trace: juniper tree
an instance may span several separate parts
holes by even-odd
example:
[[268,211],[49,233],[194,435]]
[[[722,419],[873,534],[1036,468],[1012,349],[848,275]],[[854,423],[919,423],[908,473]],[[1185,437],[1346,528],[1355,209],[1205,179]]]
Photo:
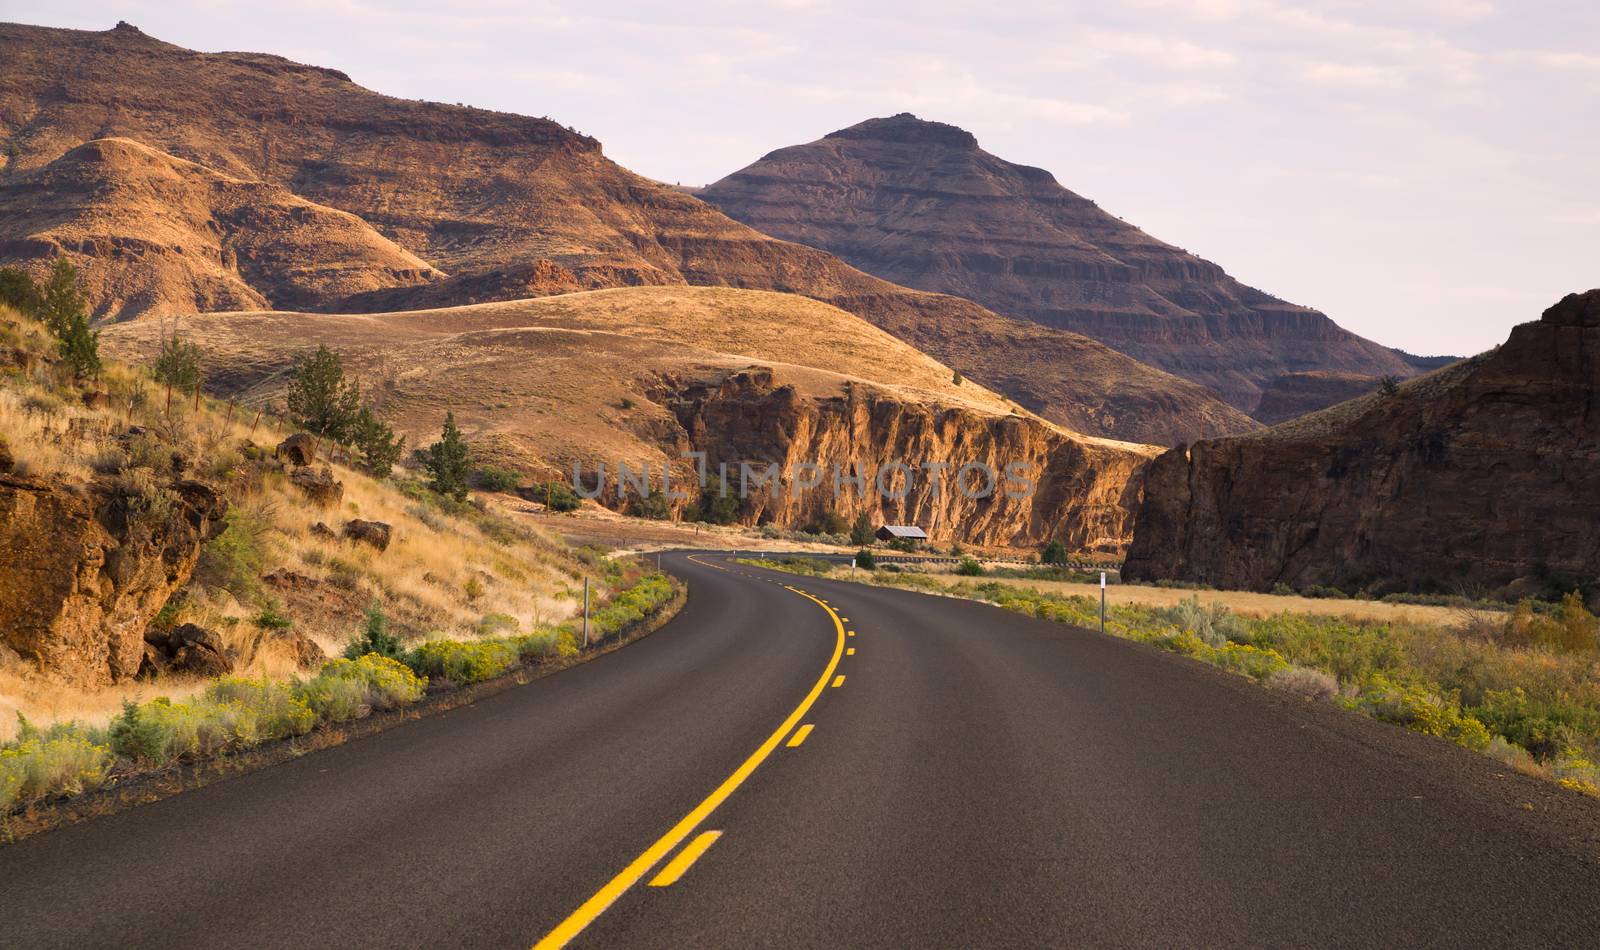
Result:
[[431,487],[439,493],[461,501],[466,499],[470,451],[454,421],[452,412],[447,412],[441,439],[428,447],[422,458],[423,465],[431,475]]

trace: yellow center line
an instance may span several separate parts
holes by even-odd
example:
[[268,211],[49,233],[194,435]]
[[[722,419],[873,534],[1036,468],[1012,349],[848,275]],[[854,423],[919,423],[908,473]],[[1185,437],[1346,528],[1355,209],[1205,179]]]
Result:
[[665,887],[675,883],[722,834],[723,832],[714,830],[704,832],[698,836],[687,846],[648,884],[652,887]]
[[[786,589],[806,597],[821,606],[833,621],[836,637],[834,651],[820,676],[810,691],[784,722],[720,785],[697,806],[535,945],[534,950],[551,950],[565,946],[680,844],[756,770],[794,729],[820,696],[838,667],[844,648],[844,628],[838,614],[818,599],[796,588],[785,585]],[[688,559],[707,566],[714,566],[690,554]]]
[[856,632],[852,630],[848,632],[848,637],[852,637],[856,636]]
[[846,656],[852,656],[856,654],[856,649],[852,647],[846,649]]
[[842,673],[834,678],[831,686],[836,688],[841,686],[844,682],[846,677]]
[[813,728],[813,724],[808,723],[801,726],[794,734],[792,738],[788,741],[787,746],[791,748],[800,746],[810,734]]

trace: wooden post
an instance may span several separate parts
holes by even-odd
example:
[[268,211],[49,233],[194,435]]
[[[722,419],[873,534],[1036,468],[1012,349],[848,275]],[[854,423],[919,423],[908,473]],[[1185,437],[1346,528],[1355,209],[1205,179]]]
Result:
[[236,405],[236,399],[230,399],[227,414],[225,420],[225,425],[231,425],[231,421]]
[[259,423],[262,417],[263,409],[259,409],[251,428],[250,438],[253,440],[255,436]]
[[193,410],[197,415],[200,409],[201,387],[198,382],[197,382],[194,394],[194,403]]
[[172,384],[170,380],[168,380],[166,388],[166,394],[164,411],[164,415],[170,416],[172,388]]

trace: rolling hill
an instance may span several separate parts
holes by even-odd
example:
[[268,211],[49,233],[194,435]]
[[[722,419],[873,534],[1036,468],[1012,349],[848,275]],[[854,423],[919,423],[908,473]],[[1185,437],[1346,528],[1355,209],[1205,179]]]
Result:
[[[452,411],[483,459],[519,469],[526,477],[570,479],[577,461],[591,487],[599,463],[609,470],[604,503],[624,510],[637,505],[641,492],[617,483],[618,462],[660,470],[670,464],[674,489],[691,484],[696,464],[683,453],[704,451],[711,474],[724,462],[735,479],[742,464],[819,465],[825,474],[814,492],[757,490],[739,512],[741,521],[799,527],[828,511],[922,524],[938,537],[988,544],[1031,544],[1058,537],[1079,550],[1119,551],[1128,538],[1141,468],[1158,449],[1069,433],[973,383],[955,384],[950,369],[843,310],[792,294],[678,286],[616,289],[425,311],[353,315],[253,312],[204,315],[186,329],[205,348],[212,384],[252,402],[279,397],[292,356],[315,343],[336,348],[414,446],[434,439],[446,411]],[[951,477],[965,463],[1026,463],[1035,474],[1038,489],[1024,498],[974,498],[920,476],[905,498],[884,500],[850,485],[835,499],[833,470],[875,472],[898,460],[923,474],[923,461],[948,461]],[[108,327],[103,340],[112,353],[137,361],[148,359],[158,345],[163,323],[153,316]]]

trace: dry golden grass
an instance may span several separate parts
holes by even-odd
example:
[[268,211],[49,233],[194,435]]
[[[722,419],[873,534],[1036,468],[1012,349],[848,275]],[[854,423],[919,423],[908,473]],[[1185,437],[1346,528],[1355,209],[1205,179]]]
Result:
[[[488,615],[508,615],[525,631],[572,616],[587,568],[563,545],[533,525],[511,525],[509,516],[477,513],[446,514],[425,492],[403,493],[395,482],[377,480],[339,463],[330,466],[345,488],[338,508],[317,510],[278,471],[253,478],[239,448],[250,440],[272,446],[282,433],[270,417],[255,427],[255,415],[203,399],[197,411],[189,398],[176,397],[169,411],[141,370],[111,363],[97,385],[113,394],[108,407],[92,411],[44,365],[31,375],[0,375],[0,429],[25,472],[70,483],[88,480],[108,457],[130,464],[111,438],[131,422],[147,426],[187,447],[199,477],[227,488],[238,516],[258,526],[263,574],[284,568],[311,579],[307,591],[283,592],[266,585],[239,598],[221,587],[190,584],[174,622],[194,622],[214,631],[238,654],[238,673],[283,678],[296,672],[288,647],[254,622],[266,608],[291,620],[295,629],[335,655],[358,630],[368,605],[378,603],[402,635],[470,638]],[[204,687],[204,682],[180,679],[124,684],[94,692],[68,687],[21,664],[0,670],[0,739],[14,733],[16,711],[40,723],[71,717],[99,723],[109,718],[126,698],[188,695]],[[337,532],[353,517],[390,524],[393,540],[385,552],[312,533],[311,526],[321,521]],[[14,343],[24,338],[36,345],[38,326],[9,312],[0,312],[0,330]]]
[[[1204,604],[1221,603],[1237,613],[1255,616],[1269,616],[1283,612],[1409,623],[1453,625],[1461,621],[1463,612],[1460,608],[1388,603],[1377,601],[1323,599],[1240,591],[1198,590],[1112,583],[1107,589],[1108,605],[1171,606],[1194,597]],[[946,587],[965,582],[989,582],[1069,596],[1074,595],[1099,598],[1099,584],[993,577],[972,578],[930,572],[929,577]]]

